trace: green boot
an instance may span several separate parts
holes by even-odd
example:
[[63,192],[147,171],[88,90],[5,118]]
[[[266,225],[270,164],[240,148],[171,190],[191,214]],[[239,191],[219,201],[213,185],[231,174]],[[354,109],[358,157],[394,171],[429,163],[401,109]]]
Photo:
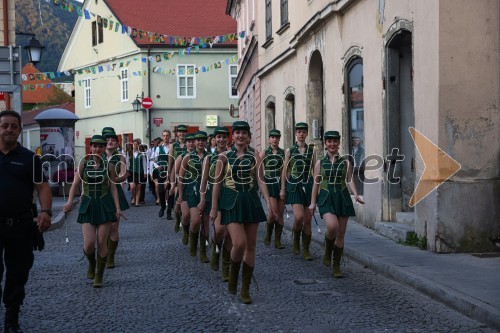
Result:
[[218,272],[219,266],[220,250],[218,254],[217,251],[217,247],[220,249],[221,244],[216,245],[214,241],[212,244],[212,251],[210,265],[211,263],[211,269]]
[[188,245],[189,239],[189,225],[182,225],[183,229],[182,238],[182,244],[187,245]]
[[275,248],[279,249],[283,249],[285,248],[281,242],[281,238],[283,229],[283,225],[278,224],[280,223],[275,223],[275,241],[274,239],[275,244]]
[[114,241],[109,238],[108,239],[108,253],[106,265],[106,268],[110,269],[111,268],[115,268],[115,265],[114,258],[118,245],[119,241]]
[[197,246],[199,234],[199,232],[195,232],[189,231],[189,252],[192,257],[195,257],[197,253]]
[[96,259],[95,252],[88,254],[84,252],[84,253],[88,260],[89,264],[87,272],[87,278],[90,279],[94,279],[95,277],[96,263]]
[[340,265],[343,254],[343,247],[338,247],[335,245],[333,245],[333,276],[336,278],[342,278],[343,274],[340,269]]
[[242,302],[245,304],[251,304],[252,300],[249,292],[251,281],[253,275],[254,267],[252,267],[243,262],[242,275],[242,284],[240,297]]
[[329,240],[325,235],[325,251],[323,259],[323,263],[326,267],[330,267],[332,262],[332,256],[333,246],[335,241],[335,237],[333,240]]
[[107,258],[107,256],[101,258],[98,254],[97,257],[97,270],[95,276],[94,282],[93,284],[94,288],[98,288],[102,287],[103,283],[103,276],[106,264]]
[[241,261],[240,261],[236,263],[232,261],[232,258],[230,261],[230,269],[229,276],[228,289],[231,294],[236,294],[237,292],[237,288],[239,276],[239,273],[241,265]]
[[222,251],[222,262],[221,275],[223,282],[228,282],[229,280],[230,259],[230,251],[225,248],[227,247],[223,246]]
[[274,226],[274,222],[271,223],[267,222],[266,223],[266,233],[264,237],[264,244],[266,245],[270,245],[272,234]]
[[203,234],[203,232],[200,232],[200,261],[203,263],[208,263],[209,261],[209,260],[207,256],[207,248],[206,243],[207,239]]
[[308,235],[303,232],[302,235],[303,254],[303,258],[308,261],[314,260],[310,253],[309,250],[310,245],[311,241],[311,235]]
[[181,214],[182,213],[178,212],[176,214],[175,212],[176,218],[176,220],[174,224],[174,230],[177,234],[180,230],[181,220]]
[[299,231],[293,230],[293,242],[292,253],[296,255],[298,255],[300,252],[300,237],[301,231]]

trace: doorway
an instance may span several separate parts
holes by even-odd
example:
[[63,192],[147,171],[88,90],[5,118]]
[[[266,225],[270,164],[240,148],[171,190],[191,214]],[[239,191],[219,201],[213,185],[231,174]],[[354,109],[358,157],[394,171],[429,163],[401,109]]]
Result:
[[386,77],[387,97],[387,115],[386,119],[387,139],[387,154],[390,155],[396,148],[399,155],[405,156],[403,161],[388,160],[388,177],[394,176],[389,183],[388,190],[390,217],[392,221],[397,211],[410,212],[414,210],[409,205],[409,201],[414,191],[416,178],[415,167],[415,148],[408,128],[415,126],[413,79],[412,32],[402,29],[394,33],[386,45],[387,73]]

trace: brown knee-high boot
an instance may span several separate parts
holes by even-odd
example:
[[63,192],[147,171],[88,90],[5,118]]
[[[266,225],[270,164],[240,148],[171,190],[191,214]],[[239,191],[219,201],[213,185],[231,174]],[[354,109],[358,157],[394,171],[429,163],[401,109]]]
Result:
[[274,224],[274,222],[268,223],[270,222],[266,222],[266,233],[264,237],[264,244],[266,245],[270,245],[272,234],[275,222]]
[[222,262],[221,275],[223,282],[227,282],[229,281],[229,277],[230,263],[231,262],[230,257],[230,250],[226,249],[225,245],[224,247],[223,245],[222,252]]
[[189,239],[189,225],[182,225],[183,229],[182,236],[182,242],[184,245],[188,245]]
[[197,246],[199,234],[199,232],[195,232],[189,231],[189,252],[192,257],[195,257],[197,253]]
[[229,280],[228,285],[228,289],[231,294],[236,294],[237,292],[237,288],[239,276],[239,273],[241,265],[241,261],[240,261],[236,263],[232,261],[232,259],[231,258],[230,265]]
[[116,251],[118,246],[119,240],[114,241],[109,238],[108,239],[108,253],[106,265],[106,268],[115,268],[115,264],[114,259]]
[[249,304],[252,303],[252,300],[249,292],[251,281],[253,275],[254,267],[249,266],[247,263],[243,262],[242,275],[242,284],[240,297],[242,302],[245,304]]
[[[212,251],[210,263],[211,263],[211,269],[215,271],[218,271],[219,267],[220,251],[222,244],[223,243],[217,244],[216,245],[214,241],[212,244]],[[219,249],[219,253],[217,253],[217,246]]]
[[309,250],[310,245],[311,241],[311,236],[310,234],[308,235],[303,232],[302,231],[302,236],[303,254],[303,258],[308,261],[313,260],[313,258],[310,253]]
[[208,263],[209,261],[208,257],[207,256],[207,248],[206,243],[207,239],[203,233],[204,232],[200,231],[200,261],[203,263]]
[[323,263],[326,267],[330,267],[332,262],[332,254],[334,242],[335,242],[335,238],[331,240],[329,240],[325,235],[325,251],[323,259]]
[[101,257],[97,254],[97,268],[93,285],[96,289],[102,287],[103,283],[103,276],[106,264],[107,258],[107,256]]
[[87,258],[89,263],[87,273],[87,278],[89,279],[93,279],[95,278],[96,262],[96,258],[95,251],[89,254],[84,252],[84,253]]
[[292,253],[296,255],[298,255],[300,252],[300,239],[301,231],[296,231],[294,228],[293,230],[293,242]]
[[274,239],[275,244],[275,248],[280,249],[284,249],[284,247],[282,243],[281,244],[281,239],[283,228],[283,226],[276,222],[275,225],[275,241]]
[[335,245],[333,245],[333,276],[336,278],[342,278],[343,274],[340,269],[340,265],[343,254],[343,247],[338,247]]

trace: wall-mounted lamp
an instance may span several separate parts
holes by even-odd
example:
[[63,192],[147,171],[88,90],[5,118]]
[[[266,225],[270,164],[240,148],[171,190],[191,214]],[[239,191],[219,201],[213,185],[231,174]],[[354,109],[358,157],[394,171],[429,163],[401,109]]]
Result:
[[137,112],[141,110],[145,110],[142,107],[142,102],[141,102],[144,97],[144,92],[142,92],[141,96],[137,95],[135,100],[131,103],[133,107],[133,109],[136,113]]

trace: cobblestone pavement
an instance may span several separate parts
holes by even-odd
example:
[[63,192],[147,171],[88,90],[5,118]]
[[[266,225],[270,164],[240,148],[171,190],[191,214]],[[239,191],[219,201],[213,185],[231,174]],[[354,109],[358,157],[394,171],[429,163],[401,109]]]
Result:
[[[67,224],[46,234],[46,250],[35,254],[35,261],[27,288],[27,295],[20,317],[21,327],[27,332],[294,332],[494,332],[490,328],[422,295],[415,291],[383,277],[349,260],[344,267],[345,279],[333,279],[329,269],[321,265],[322,248],[314,243],[310,246],[316,260],[307,262],[291,253],[290,232],[286,233],[284,251],[262,244],[264,228],[260,226],[255,273],[256,282],[252,282],[251,292],[254,302],[251,306],[242,304],[238,297],[228,293],[226,284],[221,281],[219,272],[213,272],[207,264],[189,256],[187,247],[180,243],[180,234],[173,233],[173,221],[157,218],[158,206],[147,205],[125,211],[128,220],[121,223],[121,238],[116,257],[117,268],[105,271],[103,288],[95,290],[85,276],[87,261],[83,256],[81,229],[77,223],[75,210],[69,215]],[[69,236],[69,243],[65,243],[66,229]]]

